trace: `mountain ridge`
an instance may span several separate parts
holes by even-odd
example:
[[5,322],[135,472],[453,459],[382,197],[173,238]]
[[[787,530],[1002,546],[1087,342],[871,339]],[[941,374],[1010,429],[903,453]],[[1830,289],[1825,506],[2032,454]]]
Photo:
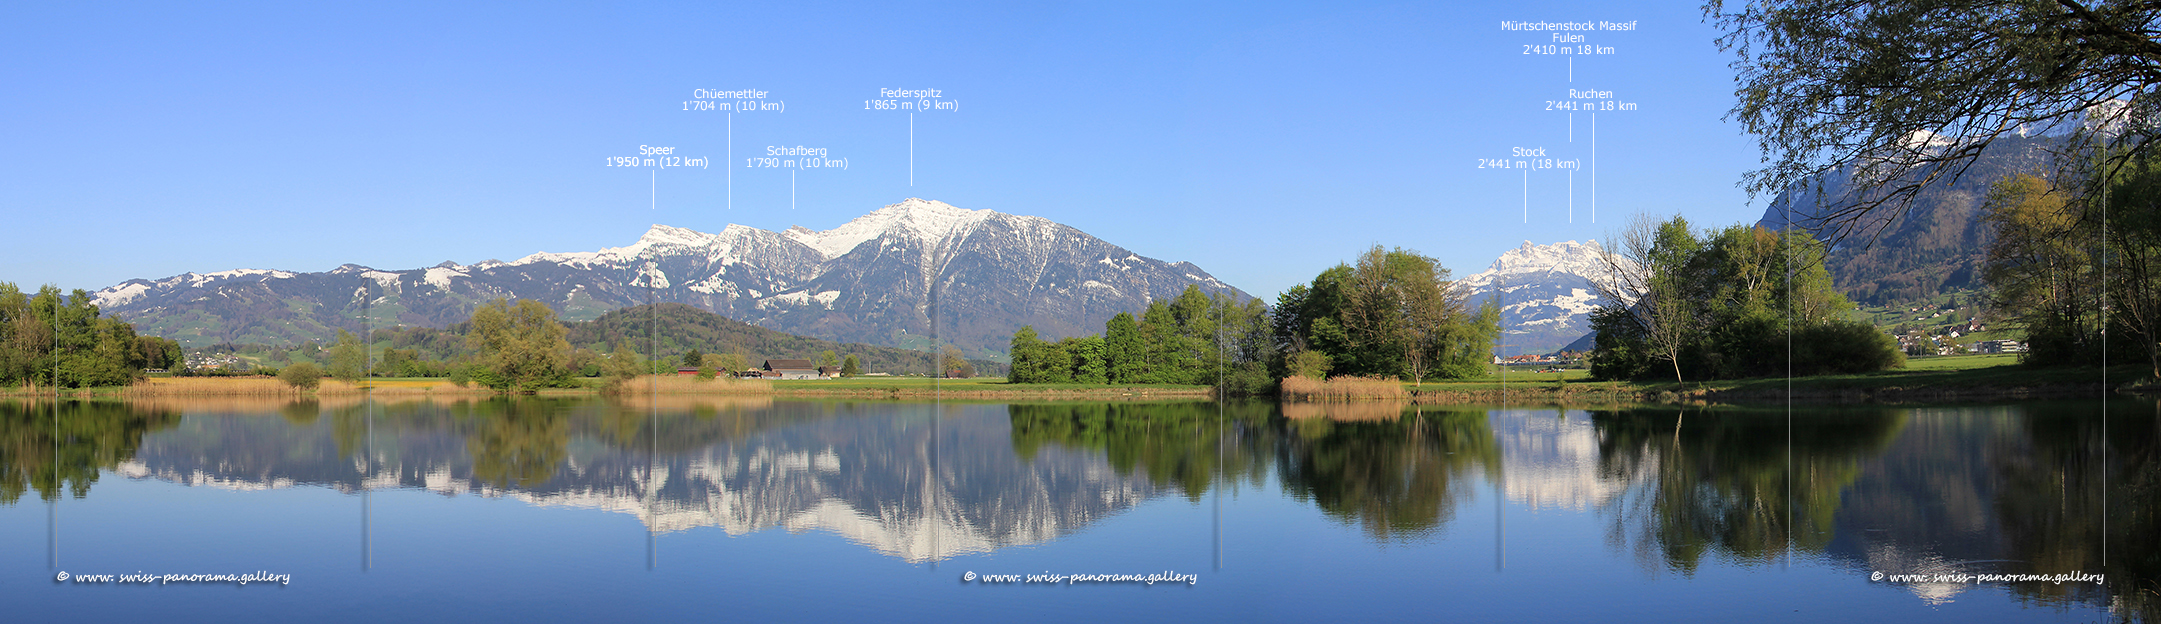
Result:
[[613,309],[654,302],[682,303],[770,329],[836,341],[911,347],[928,343],[932,332],[977,356],[999,353],[1015,328],[1029,324],[1049,338],[1094,333],[1117,312],[1137,312],[1155,298],[1174,296],[1188,285],[1250,298],[1191,263],[1151,259],[1048,219],[908,198],[824,231],[795,226],[780,232],[732,224],[713,234],[657,223],[629,245],[578,252],[537,252],[510,262],[496,260],[389,271],[350,263],[320,274],[268,269],[243,269],[128,281],[97,291],[95,303],[151,332],[191,344],[226,342],[284,343],[329,338],[336,330],[407,325],[439,327],[464,320],[476,305],[500,297],[542,300],[567,320],[589,320]]
[[[1855,235],[1836,242],[1824,262],[1836,288],[1858,304],[1879,305],[1930,299],[1941,294],[1985,288],[1981,275],[1993,234],[1982,215],[1992,184],[2015,174],[2036,172],[2046,166],[2056,137],[2040,134],[2029,137],[2008,137],[1991,145],[1954,181],[1939,182],[1921,190],[1903,211],[1879,210],[1850,225]],[[1794,225],[1816,233],[1819,239],[1827,239],[1838,224],[1827,218],[1840,207],[1854,204],[1859,192],[1847,171],[1832,171],[1811,182],[1796,185],[1774,197],[1757,224],[1775,231]]]
[[1572,240],[1540,246],[1528,241],[1501,254],[1487,270],[1457,280],[1456,287],[1466,289],[1468,303],[1474,307],[1492,300],[1500,305],[1503,341],[1495,346],[1497,356],[1552,352],[1569,344],[1589,331],[1588,314],[1604,301],[1591,284],[1591,279],[1604,271],[1600,245],[1595,240],[1585,243]]

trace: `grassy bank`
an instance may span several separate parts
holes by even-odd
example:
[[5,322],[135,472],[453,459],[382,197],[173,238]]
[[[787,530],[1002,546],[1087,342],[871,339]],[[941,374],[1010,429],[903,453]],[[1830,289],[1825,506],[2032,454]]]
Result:
[[1609,403],[1613,402],[1682,403],[1701,402],[1740,403],[1794,400],[1810,402],[1923,402],[1927,401],[2097,397],[2151,372],[2138,366],[2049,368],[2019,366],[2016,355],[1968,355],[1911,359],[1906,368],[1865,374],[1812,376],[1789,379],[1781,377],[1677,383],[1652,381],[1616,382],[1589,382],[1586,371],[1564,371],[1557,373],[1510,373],[1504,383],[1500,378],[1405,385],[1418,403]]
[[2097,398],[2148,374],[2150,369],[2135,365],[2107,367],[2030,367],[2019,365],[2013,355],[1952,356],[1911,360],[1906,369],[1851,375],[1829,375],[1789,379],[1769,378],[1682,384],[1647,384],[1644,389],[1648,397],[1665,402],[1681,401],[1756,402],[1788,399],[1813,402],[1914,402],[2048,398]]
[[[826,380],[781,380],[699,379],[691,376],[651,375],[628,380],[611,389],[600,379],[580,379],[578,388],[551,388],[538,391],[543,396],[592,396],[605,393],[628,397],[720,395],[859,398],[909,398],[1109,400],[1212,397],[1211,386],[1151,384],[1104,385],[1078,384],[1007,384],[1003,378],[937,379],[914,377],[862,377]],[[317,389],[303,390],[269,377],[224,377],[178,378],[149,378],[130,386],[61,390],[62,396],[77,398],[107,398],[140,399],[190,397],[243,397],[288,398],[355,396],[367,391],[376,396],[467,397],[495,395],[496,391],[477,385],[458,386],[442,378],[375,378],[354,383],[325,379]],[[27,386],[0,390],[0,396],[51,397],[53,389]]]
[[[1757,403],[1793,400],[1809,402],[1897,402],[2096,397],[2146,376],[2145,367],[2032,368],[2019,365],[2011,354],[1915,358],[1903,369],[1864,374],[1679,383],[1650,381],[1622,382],[1590,381],[1581,369],[1548,373],[1517,372],[1477,380],[1411,383],[1359,378],[1332,379],[1325,382],[1294,378],[1282,383],[1284,402],[1404,401],[1422,404],[1524,404],[1595,405],[1637,403]],[[935,379],[916,377],[862,377],[828,380],[703,380],[688,376],[658,375],[629,379],[611,392],[624,397],[719,396],[873,399],[1040,400],[1108,400],[1205,399],[1214,396],[1210,386],[1151,384],[1008,384],[1003,378]],[[366,391],[375,396],[467,398],[494,395],[495,391],[475,385],[459,387],[444,379],[370,379],[357,384],[325,379],[316,390],[299,390],[267,376],[229,378],[151,378],[131,386],[64,390],[63,397],[140,399],[204,397],[255,397],[270,399],[356,397]],[[601,379],[580,379],[580,387],[541,390],[540,395],[589,396],[610,392]],[[0,396],[52,396],[52,389],[22,386],[0,390]]]
[[1282,380],[1280,396],[1286,404],[1305,402],[1394,401],[1422,404],[1470,404],[1493,405],[1518,404],[1561,404],[1566,405],[1635,403],[1643,400],[1643,387],[1625,382],[1589,382],[1585,371],[1574,370],[1551,373],[1510,372],[1506,375],[1473,380],[1414,383],[1369,378],[1341,377],[1320,381],[1295,377]]
[[1011,384],[1000,378],[948,379],[856,377],[830,380],[773,381],[772,393],[786,396],[823,397],[882,397],[986,399],[1018,398],[1067,400],[1074,399],[1125,400],[1181,397],[1204,398],[1213,396],[1212,387],[1203,385],[1137,384],[1108,385],[1067,383]]

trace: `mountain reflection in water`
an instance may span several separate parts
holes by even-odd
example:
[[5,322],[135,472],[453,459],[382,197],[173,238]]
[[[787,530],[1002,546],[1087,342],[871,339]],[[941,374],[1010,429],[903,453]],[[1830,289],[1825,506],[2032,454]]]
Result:
[[1452,540],[1446,529],[1496,491],[1512,507],[1593,518],[1610,552],[1652,574],[1693,578],[1709,565],[1748,568],[1801,562],[1867,573],[2107,573],[2106,583],[1906,584],[1897,588],[1930,605],[1945,604],[1974,591],[2004,591],[2031,605],[2099,605],[2128,620],[2161,622],[2160,456],[2161,404],[2114,399],[2105,427],[2097,403],[2025,403],[2000,406],[1818,409],[1654,408],[1593,410],[1440,408],[1384,403],[1325,405],[1245,402],[954,404],[794,402],[765,399],[524,399],[459,401],[329,401],[0,402],[0,505],[90,495],[103,473],[228,490],[317,486],[348,492],[393,488],[522,500],[533,505],[588,508],[634,515],[654,534],[715,526],[733,536],[773,528],[825,531],[907,562],[930,562],[1060,539],[1162,497],[1198,504],[1220,489],[1272,492],[1307,507],[1375,545]]

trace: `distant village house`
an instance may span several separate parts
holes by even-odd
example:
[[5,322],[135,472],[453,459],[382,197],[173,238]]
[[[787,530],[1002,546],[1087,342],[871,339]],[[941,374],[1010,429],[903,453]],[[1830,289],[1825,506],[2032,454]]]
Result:
[[788,380],[795,379],[819,379],[823,377],[819,369],[806,359],[772,359],[766,360],[761,369],[763,378]]

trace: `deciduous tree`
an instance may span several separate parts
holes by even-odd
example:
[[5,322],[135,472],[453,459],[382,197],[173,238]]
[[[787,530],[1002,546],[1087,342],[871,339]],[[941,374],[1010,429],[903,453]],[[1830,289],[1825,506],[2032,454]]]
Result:
[[497,380],[490,386],[503,391],[531,391],[541,387],[567,382],[569,374],[566,364],[570,347],[564,338],[565,328],[557,322],[553,311],[540,301],[525,299],[512,306],[502,298],[476,308],[468,339],[481,350]]
[[[1851,2],[1820,0],[1708,1],[1703,12],[1724,31],[1720,46],[1736,54],[1736,102],[1729,115],[1758,138],[1767,166],[1745,176],[1751,193],[1772,194],[1846,178],[1855,193],[1823,208],[1821,226],[1835,239],[1892,222],[1874,211],[1902,212],[1923,189],[1958,178],[1993,142],[2040,133],[2060,135],[2059,150],[2072,155],[2112,135],[2127,101],[2141,97],[2161,76],[2161,5],[2143,0],[1925,0],[1898,2]],[[2115,170],[2153,143],[2157,135],[2143,135],[2104,156],[2103,169]],[[2059,158],[2059,167],[2085,167],[2088,159]]]

